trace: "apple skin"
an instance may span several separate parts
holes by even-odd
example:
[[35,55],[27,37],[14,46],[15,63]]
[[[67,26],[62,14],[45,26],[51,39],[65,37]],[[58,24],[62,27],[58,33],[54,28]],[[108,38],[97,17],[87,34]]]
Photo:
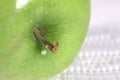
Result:
[[[60,72],[68,66],[74,58],[78,52],[84,40],[87,30],[89,21],[90,11],[90,1],[88,0],[28,0],[28,2],[22,6],[18,6],[18,1],[21,1],[19,0],[7,0],[9,1],[4,0],[0,0],[0,30],[0,36],[1,34],[0,43],[0,80],[36,80],[50,77]],[[39,41],[35,38],[33,34],[33,29],[38,25],[41,30],[41,32],[45,37],[46,39],[52,43],[57,40],[59,43],[58,50],[54,53],[52,52],[43,45],[41,41]],[[46,53],[46,55],[42,55],[42,53]]]

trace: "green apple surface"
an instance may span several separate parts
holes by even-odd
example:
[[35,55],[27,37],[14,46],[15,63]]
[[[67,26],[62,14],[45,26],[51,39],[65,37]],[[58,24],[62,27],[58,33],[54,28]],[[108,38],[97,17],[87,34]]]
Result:
[[[88,0],[0,0],[0,80],[37,80],[50,77],[60,72],[68,66],[74,58],[78,52],[84,40],[85,34],[86,34],[89,21],[90,7],[90,1]],[[39,27],[41,33],[46,39],[48,41],[53,45],[56,40],[59,43],[58,48],[55,52],[50,51],[43,43],[42,41],[37,39],[33,33],[33,30],[36,26]]]

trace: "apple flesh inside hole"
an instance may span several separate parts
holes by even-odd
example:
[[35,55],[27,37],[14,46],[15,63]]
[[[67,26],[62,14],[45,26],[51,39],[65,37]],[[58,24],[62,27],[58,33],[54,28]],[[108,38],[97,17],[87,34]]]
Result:
[[[89,20],[89,0],[72,0],[70,1],[66,0],[52,1],[54,0],[47,1],[31,0],[28,4],[21,8],[20,9],[16,9],[8,20],[7,26],[4,27],[7,28],[5,32],[6,32],[7,39],[4,43],[9,43],[3,49],[1,53],[2,57],[0,60],[0,69],[1,75],[4,75],[6,79],[9,78],[9,80],[14,80],[12,79],[19,80],[24,80],[28,79],[29,80],[33,80],[41,78],[46,78],[54,75],[58,73],[68,66],[74,58],[78,52],[83,42],[86,33]],[[44,35],[47,40],[54,44],[54,40],[59,42],[59,44],[58,48],[54,53],[47,48],[45,46],[42,41],[38,40],[37,41],[35,37],[33,34],[33,29],[38,25],[41,31],[42,35]]]

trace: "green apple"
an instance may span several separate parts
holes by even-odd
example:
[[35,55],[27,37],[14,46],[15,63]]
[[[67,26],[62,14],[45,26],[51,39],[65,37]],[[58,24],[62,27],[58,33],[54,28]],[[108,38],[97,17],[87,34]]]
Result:
[[74,58],[78,52],[84,40],[88,25],[89,21],[90,7],[90,1],[88,0],[0,0],[0,80],[36,80],[50,77],[60,72],[68,66]]

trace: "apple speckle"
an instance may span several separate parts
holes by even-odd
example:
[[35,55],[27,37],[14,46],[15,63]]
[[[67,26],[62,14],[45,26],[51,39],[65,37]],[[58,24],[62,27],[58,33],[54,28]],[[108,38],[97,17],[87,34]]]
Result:
[[44,49],[41,53],[42,55],[46,55],[47,53],[46,49],[45,51]]

